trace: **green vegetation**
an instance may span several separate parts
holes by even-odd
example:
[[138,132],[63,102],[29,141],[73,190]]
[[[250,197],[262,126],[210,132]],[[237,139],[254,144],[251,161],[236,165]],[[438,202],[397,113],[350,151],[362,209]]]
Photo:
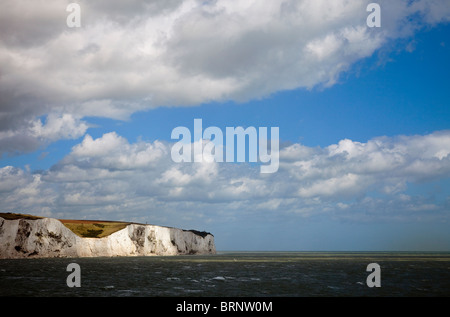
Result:
[[[101,238],[109,235],[126,227],[130,223],[124,222],[107,221],[85,220],[69,220],[59,219],[64,225],[77,235],[81,237],[96,238]],[[0,217],[1,217],[7,220],[17,220],[19,219],[34,220],[46,218],[27,214],[13,213],[0,213]]]
[[27,214],[13,213],[0,213],[0,217],[1,217],[7,220],[12,220],[23,219],[32,220],[41,219],[44,217],[35,216]]
[[129,223],[124,222],[100,221],[93,221],[73,220],[69,220],[59,219],[63,224],[76,234],[81,237],[88,238],[101,238],[109,235],[122,229],[126,227]]
[[193,229],[189,230],[185,230],[183,231],[188,231],[193,233],[204,238],[208,235],[212,235],[211,233],[204,231],[191,230]]

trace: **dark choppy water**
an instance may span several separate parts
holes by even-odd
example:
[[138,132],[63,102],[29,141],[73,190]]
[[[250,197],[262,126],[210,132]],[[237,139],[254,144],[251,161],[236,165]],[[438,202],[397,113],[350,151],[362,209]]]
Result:
[[[450,253],[373,253],[358,252],[354,253],[338,252],[334,253],[324,252],[223,252],[216,255],[200,256],[97,258],[55,259],[32,259],[0,260],[0,296],[103,296],[112,297],[135,296],[168,296],[222,297],[297,296],[450,296]],[[365,281],[370,272],[365,272],[368,263],[378,263],[381,268],[381,288],[369,288]],[[69,274],[66,270],[69,263],[78,263],[81,269],[81,287],[67,287],[66,280]]]

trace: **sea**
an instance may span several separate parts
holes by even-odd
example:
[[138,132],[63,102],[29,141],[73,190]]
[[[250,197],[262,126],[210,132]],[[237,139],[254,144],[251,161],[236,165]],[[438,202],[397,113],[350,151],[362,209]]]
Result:
[[[231,298],[320,297],[450,297],[450,253],[446,252],[248,252],[218,252],[213,255],[156,256],[140,257],[59,258],[37,259],[0,259],[0,296],[5,297],[152,297],[161,298],[165,297],[189,299],[206,297]],[[73,269],[73,262],[77,268]]]

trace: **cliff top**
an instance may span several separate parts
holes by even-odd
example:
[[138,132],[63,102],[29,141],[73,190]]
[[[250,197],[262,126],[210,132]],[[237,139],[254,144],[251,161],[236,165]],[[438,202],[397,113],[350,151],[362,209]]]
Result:
[[[85,220],[63,219],[57,219],[73,232],[79,236],[85,238],[100,238],[105,237],[115,232],[125,228],[128,225],[133,224],[144,225],[144,224],[132,222],[115,221],[101,220]],[[46,218],[27,214],[13,213],[0,213],[0,217],[1,217],[7,220],[14,220],[21,219],[34,220]],[[191,230],[184,230],[192,232],[197,235],[204,237],[211,233],[203,231]]]
[[0,213],[0,217],[1,217],[7,220],[27,219],[30,220],[42,219],[43,217],[26,214],[14,213]]
[[[131,223],[114,221],[90,220],[79,220],[61,219],[57,219],[62,223],[68,228],[76,234],[81,237],[95,238],[99,238],[107,236],[126,227],[126,226]],[[0,213],[0,217],[9,220],[25,219],[30,220],[34,220],[46,218],[27,214],[13,213]]]

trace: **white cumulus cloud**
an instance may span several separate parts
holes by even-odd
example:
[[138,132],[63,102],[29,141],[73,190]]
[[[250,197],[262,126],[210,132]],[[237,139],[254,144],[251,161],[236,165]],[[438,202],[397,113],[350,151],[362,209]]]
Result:
[[76,217],[131,219],[145,221],[149,218],[158,219],[160,223],[175,225],[193,211],[205,223],[211,220],[237,219],[246,214],[261,216],[297,213],[305,216],[319,214],[356,220],[373,219],[409,219],[413,217],[433,217],[444,219],[448,216],[448,201],[424,194],[420,195],[408,192],[410,184],[421,186],[436,184],[450,176],[450,131],[441,131],[426,135],[421,135],[374,138],[365,143],[344,140],[324,148],[312,148],[297,143],[280,149],[280,170],[270,175],[261,174],[258,167],[247,164],[206,162],[176,163],[170,159],[170,144],[161,141],[131,143],[115,133],[108,133],[96,139],[88,135],[63,159],[49,170],[36,173],[8,166],[0,170],[0,195],[3,211],[26,210],[31,213],[50,213],[55,216]]
[[[333,85],[352,64],[371,55],[391,40],[413,35],[416,30],[425,26],[449,21],[449,7],[446,1],[379,1],[382,11],[382,28],[368,28],[366,24],[368,1],[326,0],[308,1],[279,0],[153,1],[80,1],[82,28],[69,28],[66,24],[68,1],[4,0],[0,14],[0,148],[1,152],[19,152],[36,146],[37,141],[27,134],[30,122],[35,122],[34,132],[50,141],[82,134],[84,127],[79,121],[68,122],[69,131],[63,131],[51,120],[54,114],[66,114],[75,121],[90,116],[124,119],[137,111],[164,106],[193,106],[212,101],[242,101],[263,97],[282,90]],[[47,126],[40,126],[37,118],[49,115]]]

